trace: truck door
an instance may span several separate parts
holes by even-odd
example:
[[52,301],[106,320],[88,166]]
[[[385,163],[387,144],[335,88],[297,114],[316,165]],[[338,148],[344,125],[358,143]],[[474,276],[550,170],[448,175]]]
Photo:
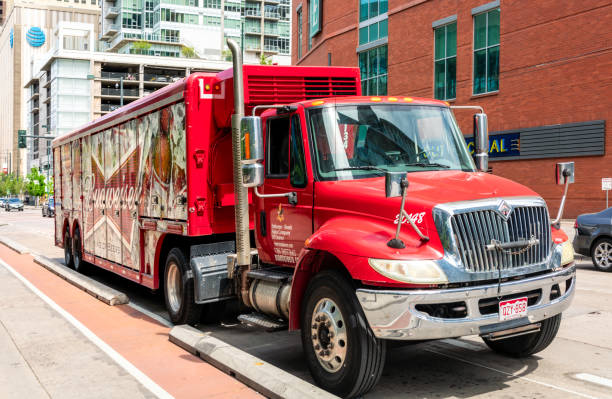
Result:
[[291,115],[284,115],[268,118],[265,122],[265,146],[266,150],[265,167],[265,184],[259,189],[263,194],[296,193],[296,201],[292,204],[288,197],[256,198],[257,203],[255,219],[257,236],[262,261],[291,266],[295,265],[299,252],[304,246],[304,242],[312,233],[313,185],[309,170],[306,166],[309,158],[304,146],[302,118],[296,113]]

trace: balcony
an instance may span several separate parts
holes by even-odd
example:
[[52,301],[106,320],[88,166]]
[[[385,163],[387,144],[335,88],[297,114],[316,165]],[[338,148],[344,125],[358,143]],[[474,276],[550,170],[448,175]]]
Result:
[[280,14],[276,11],[265,11],[265,18],[268,19],[273,19],[277,20],[280,18]]
[[262,34],[261,33],[261,27],[259,26],[246,26],[245,29],[245,34],[258,35]]
[[260,44],[246,43],[246,50],[249,51],[259,51],[261,50],[261,46]]
[[120,11],[118,7],[106,7],[104,13],[104,18],[107,19],[113,19],[117,17],[119,15]]
[[258,18],[262,15],[260,10],[258,9],[252,9],[246,8],[245,11],[245,16],[247,17],[251,17]]
[[104,112],[111,112],[121,107],[117,104],[101,104],[101,111]]
[[279,46],[275,45],[270,45],[266,44],[265,46],[264,44],[264,50],[265,52],[269,52],[278,53],[279,51]]
[[[121,96],[121,89],[119,88],[102,88],[101,91],[101,95],[104,96]],[[126,97],[139,97],[139,90],[137,89],[128,89],[124,88],[123,91],[123,96]]]
[[277,27],[271,28],[273,27],[265,27],[264,30],[265,35],[272,36],[279,36],[280,34],[279,30]]
[[127,42],[144,40],[152,43],[167,44],[180,44],[180,38],[172,36],[156,34],[140,33],[122,32],[114,38],[110,43],[107,49],[109,51],[116,51],[120,48],[124,46]]
[[181,76],[177,76],[161,74],[149,73],[145,73],[144,76],[144,80],[143,78],[144,83],[163,84],[168,84],[176,81],[181,79],[183,77]]
[[117,81],[121,80],[122,77],[124,81],[132,81],[137,82],[139,78],[139,74],[135,73],[121,72],[108,72],[102,71],[101,74],[101,80],[112,81]]
[[116,34],[120,31],[120,27],[119,24],[105,24],[104,27],[104,32],[102,37],[105,38],[109,38]]

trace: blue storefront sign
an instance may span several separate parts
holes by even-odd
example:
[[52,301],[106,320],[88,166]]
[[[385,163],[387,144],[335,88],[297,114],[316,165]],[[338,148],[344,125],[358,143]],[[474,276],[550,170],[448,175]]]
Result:
[[[509,133],[505,134],[491,135],[489,138],[489,158],[496,158],[520,156],[520,133]],[[468,148],[472,155],[474,152],[474,141],[473,137],[465,137]]]

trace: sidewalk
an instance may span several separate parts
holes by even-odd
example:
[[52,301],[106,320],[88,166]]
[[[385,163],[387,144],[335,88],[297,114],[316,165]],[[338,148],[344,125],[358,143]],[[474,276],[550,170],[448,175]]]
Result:
[[0,348],[0,398],[8,398],[104,398],[149,398],[155,396],[100,349],[89,340],[60,314],[38,296],[4,266],[0,263]]

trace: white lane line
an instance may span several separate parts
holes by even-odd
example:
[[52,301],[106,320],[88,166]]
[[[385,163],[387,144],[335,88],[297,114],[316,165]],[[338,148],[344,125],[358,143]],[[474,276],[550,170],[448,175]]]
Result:
[[457,339],[444,339],[439,342],[442,342],[453,346],[462,348],[474,351],[482,351],[486,349],[484,346],[477,345],[477,344]]
[[576,378],[585,381],[607,387],[612,388],[612,380],[607,378],[601,377],[594,375],[586,373],[580,373],[575,375]]
[[136,310],[157,321],[161,324],[165,326],[170,328],[174,327],[174,324],[173,324],[168,320],[163,317],[144,308],[138,305],[131,302],[129,302],[128,305],[129,306]]
[[455,356],[427,348],[426,351],[433,353],[472,365],[478,367],[479,367],[502,374],[513,377],[533,383],[544,386],[564,392],[579,396],[584,398],[593,399],[598,399],[600,398],[583,393],[575,391],[558,386],[546,383],[541,381],[535,380],[531,378],[520,376],[514,373],[511,373],[478,363],[474,362]]
[[167,399],[173,399],[173,396],[167,392],[102,340],[84,325],[37,288],[7,263],[0,258],[0,264],[13,274],[17,278],[27,287],[51,307],[61,315],[106,354],[130,374],[139,382],[155,395],[160,398]]

